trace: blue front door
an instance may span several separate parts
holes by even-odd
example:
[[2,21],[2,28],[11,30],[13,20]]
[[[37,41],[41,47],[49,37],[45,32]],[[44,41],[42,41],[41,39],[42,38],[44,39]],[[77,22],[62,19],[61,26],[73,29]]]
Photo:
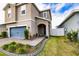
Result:
[[12,27],[14,28],[10,28],[10,37],[17,38],[24,38],[24,32],[26,27]]

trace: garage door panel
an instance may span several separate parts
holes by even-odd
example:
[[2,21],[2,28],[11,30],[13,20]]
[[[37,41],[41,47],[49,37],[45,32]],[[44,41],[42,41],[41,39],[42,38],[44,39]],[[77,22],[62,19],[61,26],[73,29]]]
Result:
[[11,37],[18,38],[24,38],[24,35],[25,27],[14,27],[16,28],[11,28],[10,31]]

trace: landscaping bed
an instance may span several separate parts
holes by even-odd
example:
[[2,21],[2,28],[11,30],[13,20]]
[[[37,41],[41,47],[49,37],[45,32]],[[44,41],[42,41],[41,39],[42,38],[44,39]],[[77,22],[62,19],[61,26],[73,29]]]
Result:
[[9,52],[17,54],[26,54],[31,53],[36,50],[36,47],[33,47],[29,45],[20,44],[22,43],[11,42],[10,44],[6,44],[2,46],[2,49]]

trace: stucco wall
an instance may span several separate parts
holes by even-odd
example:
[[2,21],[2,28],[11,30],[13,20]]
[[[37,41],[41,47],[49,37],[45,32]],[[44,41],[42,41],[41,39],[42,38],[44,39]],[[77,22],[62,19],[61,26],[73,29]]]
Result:
[[43,12],[40,12],[40,16],[43,17],[43,13],[44,12],[47,12],[47,18],[45,18],[51,20],[51,17],[49,11],[43,11]]
[[31,5],[31,17],[34,21],[35,19],[36,18],[34,17],[39,16],[39,12],[32,3]]
[[75,31],[79,29],[79,13],[77,13],[69,19],[68,20],[68,21],[64,23],[61,27],[66,28],[64,29],[68,31],[68,32],[72,30],[76,30]]
[[49,30],[49,22],[41,19],[37,19],[37,21],[36,19],[37,25],[42,24],[46,25],[46,36],[47,36],[51,35],[49,33],[50,28]]
[[6,31],[6,26],[4,25],[0,25],[0,35],[1,33],[1,32]]
[[36,35],[34,34],[38,33],[38,32],[37,28],[38,30],[37,26],[36,21],[31,21],[31,26],[30,31],[31,29],[30,33],[31,31],[31,35]]
[[23,21],[12,24],[7,24],[6,27],[8,30],[7,29],[8,35],[9,38],[10,36],[10,28],[13,27],[26,26],[27,29],[29,26],[29,30],[31,33],[31,22],[33,21],[29,20],[27,21]]
[[25,4],[26,6],[26,14],[25,15],[21,14],[21,7],[22,5],[17,7],[17,21],[19,21],[26,20],[24,21],[31,19],[31,4]]
[[16,9],[14,4],[10,4],[11,10],[11,17],[8,17],[8,9],[9,7],[5,9],[5,23],[15,22],[16,20]]

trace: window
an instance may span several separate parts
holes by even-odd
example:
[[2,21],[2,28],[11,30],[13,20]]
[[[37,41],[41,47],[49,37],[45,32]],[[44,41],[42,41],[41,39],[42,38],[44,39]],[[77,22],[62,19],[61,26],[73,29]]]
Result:
[[10,19],[11,15],[11,8],[9,8],[8,11],[8,16]]
[[22,14],[25,14],[25,10],[22,10]]
[[47,18],[47,12],[43,12],[43,17]]
[[27,13],[25,12],[26,10],[26,5],[22,5],[24,6],[21,6],[21,13],[22,15]]

